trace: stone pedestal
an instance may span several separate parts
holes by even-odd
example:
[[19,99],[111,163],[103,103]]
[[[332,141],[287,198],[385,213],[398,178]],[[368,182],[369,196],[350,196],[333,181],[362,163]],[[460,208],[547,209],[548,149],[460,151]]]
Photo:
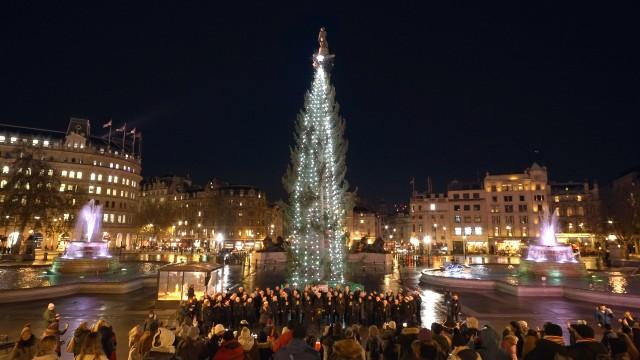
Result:
[[287,259],[286,252],[255,252],[253,255],[253,263],[257,265],[287,264]]
[[348,262],[351,263],[367,264],[390,265],[393,263],[393,255],[386,253],[370,253],[362,252],[360,253],[352,253],[348,254]]

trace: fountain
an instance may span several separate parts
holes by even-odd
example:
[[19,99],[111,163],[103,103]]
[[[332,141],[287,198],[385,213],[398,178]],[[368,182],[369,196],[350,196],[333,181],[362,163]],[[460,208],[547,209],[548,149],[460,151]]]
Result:
[[107,242],[102,239],[101,223],[102,219],[102,208],[91,199],[87,204],[83,206],[79,212],[73,235],[73,240],[67,246],[65,254],[55,259],[51,270],[56,273],[86,273],[107,272],[112,271],[118,268],[118,261],[109,254]]
[[525,274],[541,275],[555,277],[580,277],[586,274],[585,266],[576,257],[570,245],[560,244],[556,241],[555,232],[555,226],[556,220],[554,215],[549,222],[544,220],[540,238],[536,244],[530,244],[525,255],[521,261],[519,272]]

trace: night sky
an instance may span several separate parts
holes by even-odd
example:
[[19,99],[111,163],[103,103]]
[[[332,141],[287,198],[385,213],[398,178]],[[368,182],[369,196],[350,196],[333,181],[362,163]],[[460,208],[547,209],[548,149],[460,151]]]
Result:
[[428,176],[432,176],[435,190],[443,190],[452,178],[475,180],[486,172],[521,171],[536,160],[548,167],[552,180],[598,179],[602,184],[640,162],[638,147],[640,58],[637,10],[599,1],[599,7],[573,6],[557,1],[526,8],[513,2],[487,8],[484,1],[471,6],[449,0],[421,7],[394,5],[375,9],[368,5],[309,2],[306,8],[261,8],[245,1],[235,9],[214,1],[203,4],[180,2],[164,7],[142,1],[89,3],[41,2],[0,6],[0,123],[65,130],[69,116],[90,118],[95,133],[111,117],[117,126],[125,122],[143,131],[143,175],[188,174],[198,183],[214,177],[264,188],[272,201],[285,196],[280,180],[288,162],[294,121],[312,77],[311,54],[316,51],[318,27],[327,27],[330,50],[337,55],[332,77],[346,124],[349,143],[347,180],[363,197],[373,201],[408,201],[411,176],[422,191]]

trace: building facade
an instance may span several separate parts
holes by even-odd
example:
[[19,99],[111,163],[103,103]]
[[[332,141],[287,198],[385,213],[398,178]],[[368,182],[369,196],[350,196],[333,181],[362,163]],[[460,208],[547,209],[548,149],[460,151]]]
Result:
[[[138,195],[142,170],[139,149],[135,147],[135,134],[124,133],[124,142],[117,141],[106,136],[97,136],[92,134],[89,120],[75,118],[71,118],[66,132],[22,127],[9,125],[0,125],[0,192],[15,170],[12,165],[17,152],[39,152],[61,180],[59,191],[64,193],[75,207],[70,213],[64,215],[64,221],[72,224],[69,229],[58,234],[44,235],[43,246],[50,248],[59,247],[61,241],[71,240],[73,224],[78,209],[91,198],[102,207],[103,215],[102,223],[103,239],[109,241],[111,247],[129,247],[136,238],[135,218],[138,208]],[[16,231],[15,225],[7,224],[3,230],[3,234],[8,235]],[[28,231],[41,231],[30,225]]]
[[147,241],[164,243],[168,241],[170,246],[214,248],[259,248],[263,239],[268,236],[275,238],[282,236],[284,231],[282,206],[278,204],[268,204],[265,193],[256,187],[243,185],[234,185],[215,179],[202,186],[194,185],[189,178],[174,176],[146,178],[142,186],[142,209],[148,204],[156,204],[165,203],[165,207],[170,208],[173,213],[171,219],[163,219],[163,226],[170,226],[169,239],[147,239]]
[[553,182],[550,184],[551,188],[551,203],[553,213],[555,218],[556,234],[559,241],[578,245],[582,247],[586,247],[595,248],[598,235],[603,233],[603,224],[601,202],[599,188],[597,183],[592,184],[587,181],[582,182]]

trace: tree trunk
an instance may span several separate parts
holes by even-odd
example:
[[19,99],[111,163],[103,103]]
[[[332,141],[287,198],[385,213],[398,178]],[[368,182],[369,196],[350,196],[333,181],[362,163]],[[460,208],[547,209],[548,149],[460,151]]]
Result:
[[20,224],[19,230],[19,234],[15,244],[12,250],[12,253],[15,254],[23,255],[24,254],[26,250],[25,245],[24,247],[25,242],[23,238],[23,235],[28,223],[28,221],[22,221]]

